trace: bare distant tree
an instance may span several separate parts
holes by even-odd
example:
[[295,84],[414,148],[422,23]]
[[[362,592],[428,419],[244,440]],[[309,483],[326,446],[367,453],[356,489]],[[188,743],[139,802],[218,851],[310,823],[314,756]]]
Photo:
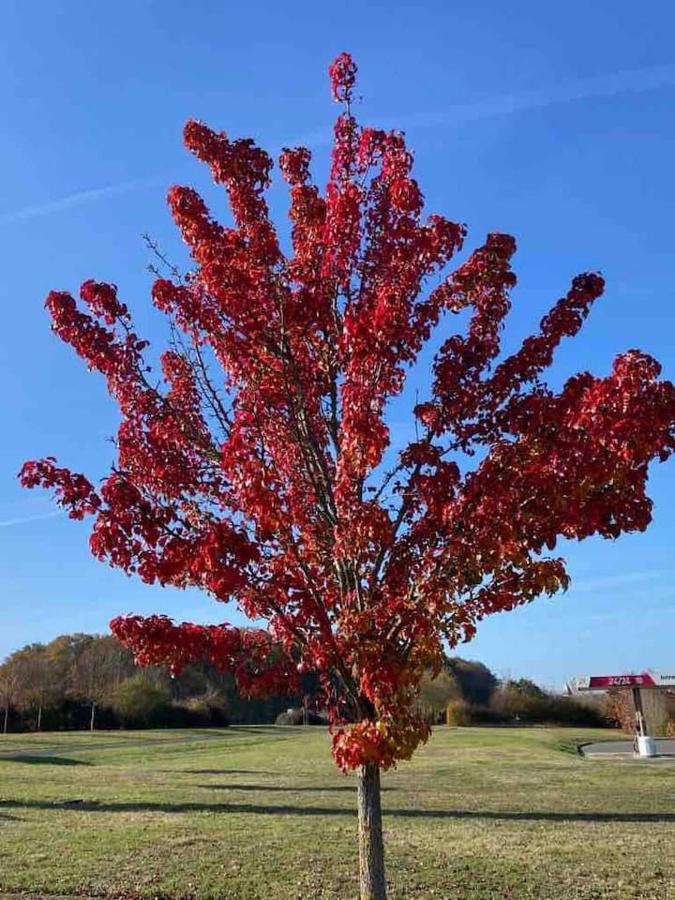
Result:
[[75,658],[70,677],[70,691],[72,695],[89,703],[91,707],[90,722],[90,730],[94,731],[96,708],[112,694],[121,683],[134,672],[132,654],[111,635],[93,637],[80,649]]
[[55,686],[50,656],[45,645],[37,643],[26,646],[9,657],[8,662],[18,676],[19,684],[17,699],[18,705],[24,709],[34,710],[36,714],[36,730],[41,731],[43,709],[54,694]]
[[3,720],[3,734],[7,734],[8,729],[9,711],[12,706],[17,702],[18,698],[20,682],[20,676],[15,667],[10,662],[6,662],[0,668],[0,702],[4,711]]

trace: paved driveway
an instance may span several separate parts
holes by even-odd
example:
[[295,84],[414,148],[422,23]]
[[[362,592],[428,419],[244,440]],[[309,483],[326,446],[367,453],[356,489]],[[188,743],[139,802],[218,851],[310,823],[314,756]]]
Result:
[[[587,744],[581,747],[582,752],[586,757],[599,759],[604,758],[633,758],[633,743],[629,740],[609,740]],[[658,739],[656,743],[658,756],[654,760],[670,760],[675,762],[675,739]]]

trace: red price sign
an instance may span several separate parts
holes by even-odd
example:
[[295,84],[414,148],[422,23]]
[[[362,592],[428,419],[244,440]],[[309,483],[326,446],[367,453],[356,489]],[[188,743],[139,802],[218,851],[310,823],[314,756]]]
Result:
[[612,675],[590,676],[589,683],[589,689],[599,689],[631,687],[651,687],[656,686],[652,677],[646,672],[641,674]]

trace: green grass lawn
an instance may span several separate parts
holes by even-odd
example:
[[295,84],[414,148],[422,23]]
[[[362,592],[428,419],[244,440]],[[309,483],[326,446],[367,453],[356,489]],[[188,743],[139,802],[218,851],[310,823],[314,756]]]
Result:
[[[0,845],[0,893],[121,898],[280,898],[352,898],[356,896],[356,835],[354,778],[341,775],[332,764],[325,730],[260,726],[198,731],[53,734],[0,737]],[[385,837],[390,896],[395,898],[566,898],[675,898],[675,768],[663,763],[583,760],[574,753],[575,741],[612,734],[568,729],[439,729],[413,760],[384,775]]]

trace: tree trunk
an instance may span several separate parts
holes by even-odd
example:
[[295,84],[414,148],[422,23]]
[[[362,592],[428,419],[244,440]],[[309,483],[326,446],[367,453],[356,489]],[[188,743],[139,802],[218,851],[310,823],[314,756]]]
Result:
[[90,730],[92,733],[95,728],[95,718],[96,702],[92,700],[91,705]]
[[8,727],[9,707],[9,703],[6,703],[4,710],[4,717],[3,734],[7,735],[8,731]]
[[36,729],[38,732],[41,731],[42,715],[42,705],[41,703],[38,707],[37,721],[37,725]]
[[386,900],[386,890],[384,866],[384,849],[383,845],[380,786],[380,771],[378,766],[370,764],[359,767],[358,773],[358,815],[360,874],[360,900]]

